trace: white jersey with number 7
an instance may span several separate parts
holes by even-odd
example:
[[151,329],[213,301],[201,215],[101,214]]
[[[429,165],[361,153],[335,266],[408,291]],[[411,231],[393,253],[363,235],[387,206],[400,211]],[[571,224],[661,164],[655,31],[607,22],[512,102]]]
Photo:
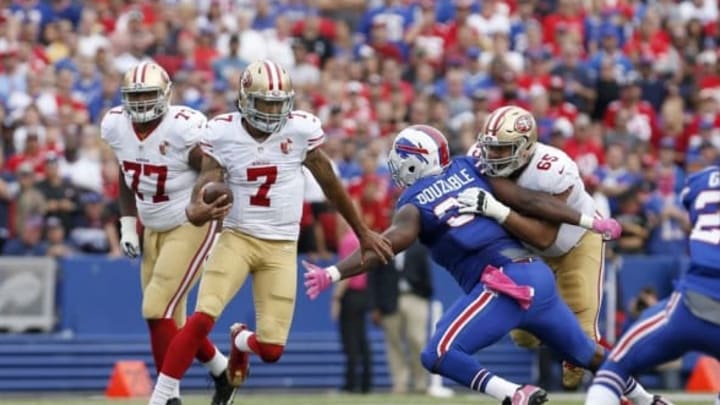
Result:
[[304,193],[304,180],[302,168],[307,152],[319,146],[324,142],[325,136],[320,120],[309,112],[293,111],[282,129],[261,142],[256,141],[242,126],[242,115],[238,112],[220,115],[209,121],[201,144],[204,152],[226,170],[225,181],[233,192],[234,201],[230,212],[223,222],[223,226],[261,239],[278,240],[298,240]]

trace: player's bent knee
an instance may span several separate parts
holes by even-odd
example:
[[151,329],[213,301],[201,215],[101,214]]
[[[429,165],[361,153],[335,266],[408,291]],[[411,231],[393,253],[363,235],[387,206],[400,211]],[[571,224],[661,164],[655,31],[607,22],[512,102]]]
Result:
[[441,361],[442,357],[438,357],[437,348],[433,346],[428,345],[421,353],[421,362],[424,368],[430,372],[434,372]]
[[281,357],[284,351],[284,345],[273,344],[258,342],[258,355],[262,360],[264,362],[269,363],[273,363],[278,361]]
[[216,319],[219,317],[223,310],[225,305],[224,301],[217,295],[204,295],[199,297],[196,306],[195,311],[204,313],[209,315]]
[[164,311],[166,310],[167,304],[164,305],[160,304],[160,300],[156,300],[144,299],[142,305],[142,313],[143,319],[149,320],[156,319],[171,318],[172,314],[169,316],[165,316]]

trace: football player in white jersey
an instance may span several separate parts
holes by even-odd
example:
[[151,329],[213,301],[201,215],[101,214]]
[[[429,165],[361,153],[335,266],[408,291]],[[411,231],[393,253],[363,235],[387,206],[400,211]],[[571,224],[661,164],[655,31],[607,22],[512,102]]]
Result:
[[210,182],[225,182],[232,190],[234,202],[228,216],[223,219],[223,229],[206,262],[198,293],[196,311],[170,345],[173,356],[166,359],[150,401],[154,405],[163,405],[190,365],[199,342],[207,336],[226,305],[241,287],[249,274],[253,276],[253,296],[256,313],[257,332],[252,332],[240,323],[231,328],[232,346],[228,369],[228,377],[233,385],[239,386],[247,377],[250,352],[255,353],[265,362],[277,362],[283,353],[293,315],[297,284],[297,241],[302,208],[304,184],[302,166],[307,167],[357,235],[365,252],[371,251],[388,260],[393,255],[388,240],[369,229],[363,222],[332,168],[330,159],[319,147],[324,141],[325,135],[319,119],[310,113],[292,110],[294,94],[290,77],[284,68],[268,59],[251,63],[242,74],[237,112],[220,115],[209,121],[203,144],[205,155],[200,176],[196,184],[191,202],[187,208],[187,218],[198,226],[212,219],[211,210],[203,200],[203,187]]
[[[548,240],[554,240],[553,245],[539,253],[555,273],[558,289],[561,296],[575,314],[586,334],[597,341],[601,341],[597,324],[602,294],[604,259],[604,244],[600,234],[586,231],[592,229],[596,212],[593,198],[586,192],[576,163],[560,149],[537,142],[537,125],[531,113],[517,106],[506,106],[497,109],[489,115],[475,145],[467,153],[478,158],[485,175],[490,178],[494,197],[501,202],[518,211],[533,217],[533,212],[527,212],[522,197],[502,185],[501,178],[509,179],[525,188],[550,193],[584,215],[580,225],[563,224],[556,228],[557,233],[547,235]],[[575,390],[582,383],[583,370],[564,363],[563,372],[563,385],[565,389]],[[538,347],[539,341],[532,335],[520,329],[512,332],[513,341],[524,347]],[[466,193],[460,201],[474,207],[484,199],[483,192],[475,190]],[[522,240],[528,229],[514,229],[506,225],[509,231]]]
[[[185,321],[187,294],[199,277],[201,265],[209,251],[218,226],[214,220],[198,228],[188,222],[185,213],[202,162],[202,153],[199,142],[206,123],[205,115],[186,107],[169,105],[171,82],[165,70],[157,64],[144,62],[136,66],[125,74],[121,90],[123,103],[107,112],[101,123],[101,136],[114,153],[120,165],[120,176],[121,246],[128,257],[138,257],[141,253],[137,228],[138,215],[144,227],[141,272],[141,285],[143,294],[142,313],[148,324],[154,361],[159,373],[170,342]],[[216,389],[212,404],[225,405],[234,391],[226,377],[227,358],[206,338],[199,347],[196,356],[206,367],[213,377]],[[221,218],[229,207],[213,206],[212,218]],[[180,404],[178,388],[169,403]]]

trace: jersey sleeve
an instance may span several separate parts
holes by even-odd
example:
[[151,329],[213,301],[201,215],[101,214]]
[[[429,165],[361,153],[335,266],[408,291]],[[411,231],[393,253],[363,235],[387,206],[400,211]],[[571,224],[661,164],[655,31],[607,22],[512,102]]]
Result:
[[191,150],[200,143],[204,133],[207,121],[205,115],[198,111],[187,108],[183,108],[174,115],[174,129],[173,133],[178,135],[173,137],[173,147],[180,152],[184,160],[188,161]]
[[186,130],[183,132],[184,138],[184,147],[190,148],[199,143],[204,135],[205,127],[206,129],[207,120],[204,114],[198,111],[194,111],[186,126]]
[[289,119],[292,120],[292,125],[295,126],[294,130],[297,130],[302,136],[307,147],[307,151],[310,151],[318,147],[324,143],[326,135],[322,126],[320,119],[314,115],[303,111],[293,111]]
[[120,141],[117,133],[116,124],[118,117],[122,117],[122,111],[120,107],[109,109],[103,117],[100,124],[100,134],[101,138],[112,150],[118,149]]
[[223,157],[223,134],[226,130],[227,124],[224,120],[216,118],[208,121],[201,132],[199,143],[204,154],[216,160],[220,166],[225,167],[226,163]]

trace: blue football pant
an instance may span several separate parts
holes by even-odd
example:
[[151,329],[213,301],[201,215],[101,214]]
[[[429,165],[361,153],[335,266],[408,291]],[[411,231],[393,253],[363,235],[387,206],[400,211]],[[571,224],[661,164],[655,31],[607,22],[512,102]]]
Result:
[[424,367],[434,373],[438,373],[472,389],[483,392],[492,374],[480,364],[473,354],[501,339],[512,329],[521,328],[533,333],[566,360],[582,366],[589,365],[595,353],[596,344],[585,335],[573,314],[557,293],[554,278],[549,268],[541,261],[529,263],[514,263],[504,266],[504,272],[518,284],[532,286],[535,291],[532,306],[527,310],[523,310],[514,299],[486,290],[484,284],[479,283],[466,295],[457,300],[446,312],[438,322],[435,334],[430,339],[421,356]]
[[676,291],[667,299],[646,310],[641,317],[623,336],[615,346],[597,374],[592,383],[605,386],[620,396],[621,384],[629,376],[649,369],[680,357],[689,351],[700,351],[720,359],[720,326],[701,319],[692,314],[684,302],[682,294]]

